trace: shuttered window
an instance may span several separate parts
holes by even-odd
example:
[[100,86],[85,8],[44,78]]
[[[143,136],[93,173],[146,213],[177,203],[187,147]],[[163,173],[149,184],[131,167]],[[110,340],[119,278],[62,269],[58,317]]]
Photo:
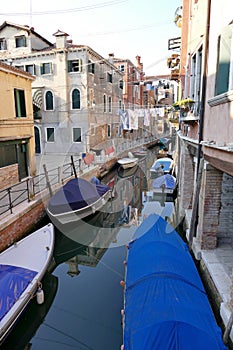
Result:
[[217,64],[216,81],[215,94],[218,95],[227,92],[229,89],[229,79],[230,71],[231,55],[232,37],[232,33],[233,25],[231,22],[231,24],[223,28],[222,32],[218,39],[218,59]]

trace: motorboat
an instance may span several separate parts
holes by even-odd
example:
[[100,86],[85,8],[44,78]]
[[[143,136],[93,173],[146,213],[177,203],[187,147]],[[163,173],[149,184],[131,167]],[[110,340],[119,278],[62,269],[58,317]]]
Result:
[[200,349],[223,350],[227,349],[222,339],[221,329],[217,324],[205,290],[195,264],[187,246],[176,231],[165,219],[158,215],[152,213],[142,223],[134,233],[133,237],[127,246],[127,252],[125,280],[120,282],[124,290],[124,307],[122,311],[123,335],[123,344],[122,349],[127,350],[131,349],[138,350],[184,350],[188,349],[193,350]]
[[162,193],[171,195],[175,194],[175,192],[177,188],[177,183],[176,179],[173,175],[169,174],[164,174],[154,179],[153,182],[152,186],[153,188],[153,192],[158,193]]
[[133,167],[137,165],[139,160],[139,158],[132,156],[134,155],[130,152],[128,152],[128,157],[125,157],[118,160],[118,164],[124,169],[128,169]]
[[30,301],[37,293],[39,303],[43,303],[43,292],[41,283],[42,279],[47,271],[53,255],[54,239],[54,227],[51,223],[28,235],[5,250],[0,255],[0,333],[0,345],[12,329],[19,317],[23,312]]
[[158,177],[165,174],[171,174],[173,169],[173,161],[171,158],[167,157],[163,157],[163,158],[156,159],[155,161],[150,169],[151,178],[152,177]]
[[49,216],[54,223],[58,222],[61,224],[66,224],[77,221],[83,218],[93,214],[102,208],[111,197],[112,189],[107,185],[103,184],[97,179],[94,181],[88,181],[82,178],[75,178],[70,180],[55,193],[50,199],[47,208],[47,212]]

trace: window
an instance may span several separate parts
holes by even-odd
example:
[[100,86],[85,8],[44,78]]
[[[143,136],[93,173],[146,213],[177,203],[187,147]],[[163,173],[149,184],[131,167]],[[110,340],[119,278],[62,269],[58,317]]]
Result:
[[124,85],[124,84],[123,80],[120,80],[119,83],[119,88],[122,89],[123,89]]
[[217,65],[216,80],[215,93],[216,95],[224,93],[228,91],[229,89],[230,68],[231,60],[231,50],[232,36],[233,24],[232,23],[227,26],[223,28],[222,32],[218,39],[218,54]]
[[81,72],[82,70],[82,60],[80,59],[76,59],[78,60],[68,60],[68,72]]
[[55,129],[53,127],[50,127],[46,128],[46,138],[47,142],[54,142],[55,140]]
[[80,96],[80,91],[78,89],[74,89],[72,92],[71,98],[72,104],[72,109],[80,109],[81,105]]
[[107,82],[113,83],[112,82],[112,74],[108,72],[107,75]]
[[22,65],[16,65],[15,68],[19,69],[23,71],[24,71],[24,66]]
[[17,117],[26,117],[26,109],[25,98],[25,94],[24,90],[16,89],[14,89],[15,108],[16,116]]
[[81,136],[81,128],[73,128],[73,142],[80,142],[82,141]]
[[118,68],[121,72],[124,72],[125,71],[125,67],[122,63],[122,65],[119,65]]
[[103,98],[104,109],[104,113],[106,113],[107,109],[106,100],[106,95],[104,95]]
[[111,135],[111,126],[109,123],[107,126],[107,135],[110,139]]
[[1,38],[0,41],[0,50],[7,50],[7,46],[6,41],[4,38]]
[[88,71],[89,73],[93,73],[94,75],[95,71],[95,64],[90,60],[88,60]]
[[119,100],[119,108],[121,111],[122,107],[122,100]]
[[110,114],[112,111],[112,99],[110,96],[108,99],[108,110]]
[[47,91],[45,94],[45,110],[54,110],[54,104],[53,99],[54,101],[53,94],[51,91]]
[[15,42],[16,48],[22,47],[26,47],[27,46],[26,42],[26,38],[23,34],[22,36],[15,37]]
[[52,74],[52,63],[50,62],[46,63],[42,63],[40,67],[40,69],[41,75],[50,74]]
[[35,75],[35,65],[33,64],[28,64],[30,65],[25,65],[25,68],[26,72],[31,73],[29,74]]

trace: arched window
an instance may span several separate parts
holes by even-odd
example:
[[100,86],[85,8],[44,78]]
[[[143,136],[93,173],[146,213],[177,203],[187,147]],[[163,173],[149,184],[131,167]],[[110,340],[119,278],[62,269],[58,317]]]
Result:
[[54,108],[54,99],[52,91],[47,91],[45,95],[45,109],[48,110],[53,110]]
[[72,92],[72,109],[80,109],[81,104],[80,97],[80,91],[78,89],[74,89]]

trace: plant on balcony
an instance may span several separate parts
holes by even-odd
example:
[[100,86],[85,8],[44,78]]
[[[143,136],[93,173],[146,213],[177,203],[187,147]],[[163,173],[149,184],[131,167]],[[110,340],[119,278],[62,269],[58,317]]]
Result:
[[185,99],[181,100],[180,100],[174,103],[173,103],[172,107],[173,106],[175,110],[179,110],[183,112],[188,112],[193,109],[192,108],[192,107],[195,102],[195,101],[190,98]]

